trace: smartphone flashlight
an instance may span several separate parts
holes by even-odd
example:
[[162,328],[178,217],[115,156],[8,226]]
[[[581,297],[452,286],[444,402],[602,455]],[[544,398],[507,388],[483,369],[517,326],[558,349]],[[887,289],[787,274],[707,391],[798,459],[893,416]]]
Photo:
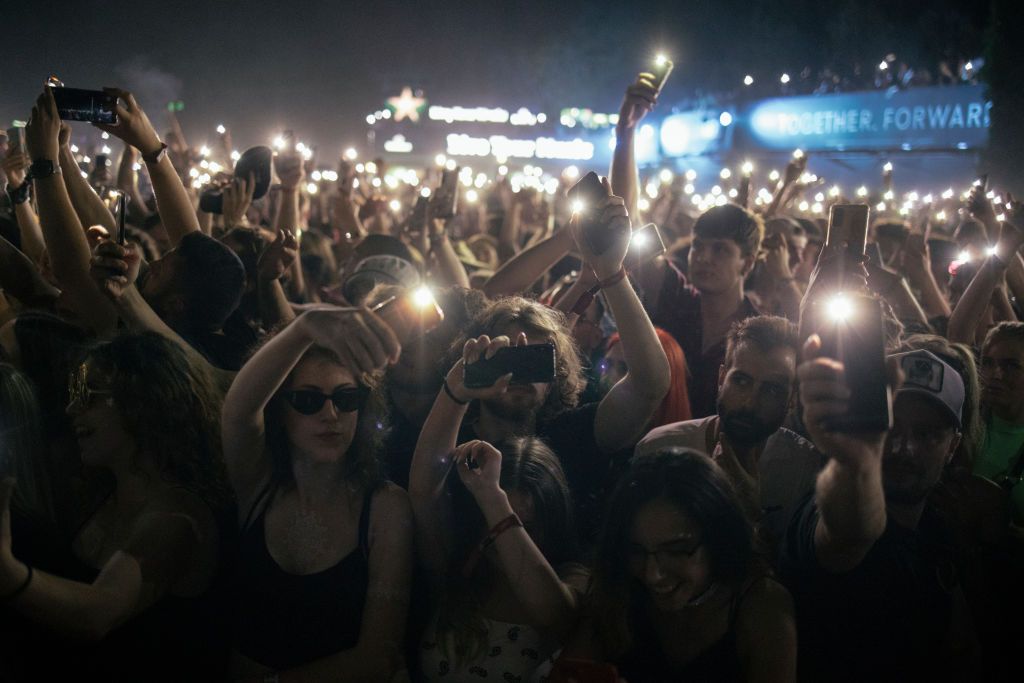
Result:
[[792,155],[793,160],[794,159],[799,159],[803,157],[804,153],[802,149],[796,148],[798,149],[795,149]]
[[835,295],[827,302],[826,309],[828,316],[833,322],[840,323],[844,323],[849,321],[853,314],[853,306],[851,302],[845,295],[840,293]]
[[585,208],[583,202],[579,201],[572,202],[572,211],[575,213],[582,213]]
[[634,232],[630,241],[630,247],[641,250],[648,246],[650,239],[648,235],[642,232]]
[[412,296],[412,300],[415,306],[420,309],[426,308],[435,304],[435,299],[429,287],[422,285],[413,291]]

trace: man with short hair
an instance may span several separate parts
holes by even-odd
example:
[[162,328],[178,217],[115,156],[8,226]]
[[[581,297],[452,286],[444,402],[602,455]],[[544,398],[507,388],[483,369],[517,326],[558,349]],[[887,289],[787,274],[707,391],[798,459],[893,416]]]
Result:
[[841,362],[816,356],[821,346],[814,336],[805,348],[806,361],[797,369],[804,421],[815,445],[830,459],[817,480],[815,493],[803,503],[788,528],[782,552],[782,577],[792,592],[797,609],[801,677],[812,681],[917,680],[963,680],[970,670],[977,645],[955,569],[946,525],[926,502],[958,447],[965,396],[964,380],[955,369],[926,349],[893,355],[906,378],[895,395],[892,428],[882,433],[848,433],[829,430],[830,421],[852,409]]
[[792,511],[813,489],[816,475],[822,466],[822,459],[809,442],[782,426],[793,399],[799,343],[795,326],[783,317],[755,316],[735,324],[727,338],[724,363],[719,367],[716,415],[665,425],[652,430],[636,447],[635,456],[644,455],[672,447],[690,448],[710,454],[730,476],[742,497],[753,520],[758,521],[771,540],[781,539]]

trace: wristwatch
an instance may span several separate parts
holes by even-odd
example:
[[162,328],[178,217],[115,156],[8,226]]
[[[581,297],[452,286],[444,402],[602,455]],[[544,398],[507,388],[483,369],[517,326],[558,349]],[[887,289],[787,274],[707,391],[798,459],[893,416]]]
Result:
[[147,154],[142,154],[142,159],[148,164],[158,164],[167,154],[168,147],[165,143],[161,143],[160,147],[154,152]]
[[31,186],[32,185],[30,177],[26,177],[25,181],[18,187],[14,187],[10,185],[7,186],[7,192],[13,205],[17,205],[25,203],[29,199]]
[[52,160],[48,159],[38,159],[33,161],[30,167],[28,177],[32,179],[39,179],[49,177],[60,172],[60,168],[58,164]]

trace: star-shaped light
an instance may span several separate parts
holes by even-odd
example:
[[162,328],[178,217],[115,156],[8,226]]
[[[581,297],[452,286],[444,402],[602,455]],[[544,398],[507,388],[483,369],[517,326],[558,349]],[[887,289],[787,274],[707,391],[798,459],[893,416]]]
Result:
[[392,109],[394,113],[393,120],[397,122],[407,118],[414,123],[419,121],[420,115],[420,109],[425,105],[426,101],[423,97],[415,97],[412,92],[411,88],[405,86],[399,96],[387,99],[387,106]]

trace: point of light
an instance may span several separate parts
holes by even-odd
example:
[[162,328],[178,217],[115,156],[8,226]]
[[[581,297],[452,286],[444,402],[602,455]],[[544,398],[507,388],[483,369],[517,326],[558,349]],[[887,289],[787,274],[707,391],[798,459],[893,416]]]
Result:
[[476,190],[470,190],[466,191],[465,197],[467,202],[471,203],[475,203],[478,199],[478,194]]
[[412,301],[417,308],[425,308],[431,306],[435,301],[434,297],[430,289],[426,285],[422,285],[414,290],[412,294]]
[[226,132],[226,128],[223,124],[219,124],[216,128],[217,133],[222,135]]
[[798,148],[796,149],[795,149],[792,155],[793,160],[794,159],[799,159],[804,157],[804,153],[802,149]]
[[431,189],[428,187],[423,187],[420,191],[420,195],[423,197],[427,198],[431,196]]
[[853,306],[851,301],[843,294],[837,294],[828,301],[827,306],[827,312],[830,318],[835,322],[845,322],[849,320],[853,313]]
[[667,169],[662,169],[659,173],[659,177],[660,181],[664,184],[668,184],[672,182],[674,176],[671,170]]
[[883,167],[884,172],[892,172],[893,168],[893,166],[891,162],[886,162]]
[[728,179],[731,177],[731,173],[730,169],[726,168],[722,168],[719,175],[721,179]]
[[780,78],[780,83],[785,84],[789,83],[790,79],[789,75],[785,73],[783,73]]
[[389,201],[389,207],[392,212],[398,212],[401,208],[401,202],[396,199]]
[[584,205],[582,201],[577,200],[572,203],[572,209],[573,213],[579,213],[583,211]]
[[356,149],[351,147],[346,149],[344,153],[344,157],[349,160],[354,160],[358,157],[358,153]]
[[858,197],[866,197],[868,194],[868,189],[864,186],[862,186],[857,189],[856,193]]
[[748,74],[744,77],[743,81],[744,85],[749,86],[753,84],[754,80],[752,76]]
[[733,118],[730,112],[722,111],[719,117],[719,123],[724,127],[730,126],[733,121]]
[[754,168],[753,164],[749,161],[745,161],[741,166],[741,170],[744,175],[751,175]]
[[437,154],[435,157],[435,164],[439,166],[444,166],[448,158],[443,154]]
[[318,188],[317,183],[311,182],[306,185],[307,193],[311,194],[315,194],[318,192]]

